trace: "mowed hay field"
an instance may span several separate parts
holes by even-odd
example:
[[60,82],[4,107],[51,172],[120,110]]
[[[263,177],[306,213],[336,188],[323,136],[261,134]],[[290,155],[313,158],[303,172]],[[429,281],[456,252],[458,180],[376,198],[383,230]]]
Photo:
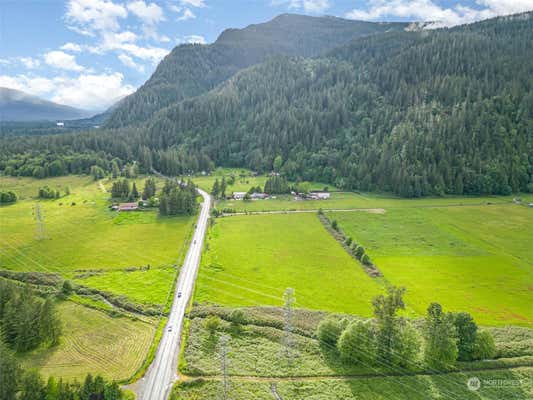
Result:
[[365,274],[362,268],[334,239],[325,229],[315,214],[267,215],[238,216],[219,218],[208,234],[207,250],[203,257],[196,288],[195,301],[202,303],[209,302],[230,306],[281,305],[283,293],[287,287],[295,288],[296,307],[350,313],[366,316],[371,316],[371,299],[382,291],[382,286],[374,279]]
[[38,349],[24,356],[22,360],[24,365],[31,368],[38,368],[45,377],[49,376],[60,377],[67,380],[82,379],[87,373],[98,374],[110,379],[121,380],[129,378],[141,365],[146,355],[154,334],[155,326],[141,321],[133,321],[128,318],[112,318],[102,312],[84,307],[68,301],[60,303],[58,309],[63,325],[63,334],[59,346],[43,349]]
[[[0,269],[27,272],[40,272],[55,273],[80,285],[126,297],[129,303],[156,305],[166,305],[181,261],[185,253],[188,237],[193,228],[195,217],[159,217],[157,210],[127,213],[119,213],[109,210],[109,190],[113,182],[107,180],[98,182],[87,176],[71,176],[39,180],[28,178],[0,177],[0,190],[14,190],[20,197],[16,204],[0,207]],[[123,310],[94,297],[71,295],[71,301],[60,303],[60,315],[64,328],[60,346],[21,355],[21,359],[25,365],[39,369],[45,375],[81,380],[89,372],[115,379],[127,379],[141,366],[150,348],[157,324],[156,320],[142,317],[146,322],[134,320],[126,317],[112,318],[101,310],[121,314]],[[54,200],[40,200],[36,198],[39,187],[46,185],[61,192],[61,198]],[[35,207],[39,204],[44,222],[44,239],[38,239]],[[144,186],[144,177],[135,180],[139,192]],[[67,185],[71,194],[65,195]]]
[[533,210],[523,206],[508,204],[504,205],[392,209],[388,209],[382,214],[351,212],[338,212],[328,213],[328,218],[337,220],[341,229],[364,247],[387,281],[407,288],[407,305],[415,314],[422,315],[430,302],[438,301],[448,310],[470,312],[479,323],[487,325],[504,325],[508,324],[533,326],[533,253],[531,245],[533,234]]
[[[26,195],[36,196],[38,187],[46,185],[60,189],[62,193],[65,186],[69,186],[71,194],[56,200],[41,200],[26,198],[13,205],[0,207],[1,234],[0,253],[0,268],[23,271],[58,272],[93,269],[109,269],[124,268],[149,264],[153,266],[173,264],[177,259],[194,217],[161,218],[155,210],[151,211],[122,214],[108,210],[108,193],[103,193],[98,183],[93,181],[90,177],[70,177],[39,180],[21,178],[15,181],[10,177],[8,181],[11,185],[3,184],[4,188],[10,188],[18,193],[19,189]],[[37,224],[35,218],[35,206],[39,204],[44,220],[45,239],[37,241]]]

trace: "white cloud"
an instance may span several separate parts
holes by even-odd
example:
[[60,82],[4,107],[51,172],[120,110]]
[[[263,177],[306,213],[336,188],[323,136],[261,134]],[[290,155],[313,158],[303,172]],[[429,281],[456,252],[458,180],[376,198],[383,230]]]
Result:
[[182,21],[196,18],[196,16],[190,9],[186,8],[185,8],[181,16],[177,18],[180,21]]
[[0,86],[21,90],[28,93],[39,96],[45,96],[55,102],[88,109],[97,110],[101,110],[107,108],[118,99],[132,93],[136,88],[123,82],[124,78],[122,74],[116,72],[105,74],[82,74],[75,78],[57,77],[51,78],[33,77],[29,77],[25,75],[9,76],[0,76]]
[[144,47],[140,46],[131,43],[127,43],[120,46],[119,49],[124,51],[136,57],[144,60],[148,60],[155,64],[157,63],[164,57],[169,53],[169,50],[163,48],[155,47]]
[[30,57],[19,57],[18,60],[28,69],[34,69],[40,66],[40,61],[37,59]]
[[152,25],[164,20],[164,16],[162,8],[157,5],[158,4],[152,3],[148,4],[141,0],[136,1],[132,2],[127,5],[128,10],[130,11],[145,23]]
[[77,63],[75,57],[62,51],[50,51],[44,55],[44,59],[47,64],[55,68],[73,71],[80,72],[86,69]]
[[394,17],[434,22],[429,28],[435,28],[445,26],[453,26],[472,22],[493,17],[531,10],[533,9],[533,0],[477,0],[476,3],[483,8],[477,9],[457,4],[453,7],[445,8],[433,2],[433,0],[370,0],[367,4],[368,7],[364,9],[355,9],[346,14],[347,18],[362,20],[377,20],[387,17],[389,18]]
[[179,3],[184,6],[188,6],[200,8],[206,7],[205,0],[179,0]]
[[82,51],[82,47],[78,44],[70,42],[67,43],[60,47],[61,50],[76,52],[80,52]]
[[145,68],[141,65],[136,63],[131,57],[125,54],[120,54],[118,57],[121,62],[128,67],[132,68],[138,71],[139,72],[143,73],[145,72]]
[[286,4],[289,9],[302,10],[309,13],[322,13],[331,7],[330,0],[273,0],[271,4],[276,5]]
[[21,75],[15,76],[0,75],[0,87],[5,87],[23,91],[27,93],[39,96],[46,94],[53,90],[54,86],[53,80],[47,78],[37,77],[30,77],[26,75],[22,74]]
[[202,44],[206,44],[207,42],[205,38],[203,36],[199,35],[189,35],[185,36],[183,38],[178,40],[181,43],[187,43],[191,44],[195,43]]
[[119,19],[126,18],[128,13],[126,8],[121,4],[114,3],[109,0],[69,0],[67,4],[66,21],[73,25],[77,25],[76,28],[83,32],[89,33],[95,30],[99,31],[106,30],[115,31],[120,28]]

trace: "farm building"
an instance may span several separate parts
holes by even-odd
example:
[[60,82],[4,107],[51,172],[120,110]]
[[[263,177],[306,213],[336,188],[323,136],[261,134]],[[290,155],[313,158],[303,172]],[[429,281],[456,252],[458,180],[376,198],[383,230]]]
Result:
[[138,203],[134,202],[136,203],[122,203],[118,206],[118,210],[119,212],[126,211],[136,211],[140,208],[139,207]]
[[252,193],[250,196],[251,199],[254,200],[261,200],[269,198],[269,195],[266,193]]
[[328,192],[311,192],[309,196],[313,199],[325,200],[330,198],[330,193]]
[[243,200],[247,192],[233,192],[232,196],[234,200]]

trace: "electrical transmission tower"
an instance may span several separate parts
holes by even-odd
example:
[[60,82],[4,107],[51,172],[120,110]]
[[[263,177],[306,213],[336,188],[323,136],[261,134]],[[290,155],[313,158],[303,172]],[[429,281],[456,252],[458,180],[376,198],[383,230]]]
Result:
[[290,288],[287,288],[284,293],[283,297],[284,303],[283,309],[284,325],[284,333],[282,339],[282,347],[283,355],[287,360],[290,366],[292,365],[295,355],[293,351],[293,347],[294,343],[292,335],[294,328],[292,323],[293,319],[293,304],[295,301],[294,293],[294,289]]
[[36,204],[35,207],[36,232],[36,239],[38,240],[42,240],[46,238],[45,224],[44,219],[44,215],[41,209],[40,204]]
[[222,391],[221,400],[228,400],[229,387],[230,385],[228,373],[229,362],[228,357],[228,348],[229,338],[227,335],[223,335],[220,339],[219,343],[222,381]]

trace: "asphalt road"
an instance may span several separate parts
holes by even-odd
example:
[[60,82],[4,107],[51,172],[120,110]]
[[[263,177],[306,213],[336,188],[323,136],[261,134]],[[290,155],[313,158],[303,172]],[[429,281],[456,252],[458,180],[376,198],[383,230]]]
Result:
[[186,307],[193,293],[195,281],[201,257],[201,253],[209,216],[210,206],[210,199],[207,193],[199,189],[204,201],[203,201],[190,247],[180,271],[174,294],[174,298],[169,317],[155,357],[153,361],[139,386],[139,398],[145,400],[164,400],[168,398],[173,384],[177,378],[177,366],[180,348],[180,340]]

